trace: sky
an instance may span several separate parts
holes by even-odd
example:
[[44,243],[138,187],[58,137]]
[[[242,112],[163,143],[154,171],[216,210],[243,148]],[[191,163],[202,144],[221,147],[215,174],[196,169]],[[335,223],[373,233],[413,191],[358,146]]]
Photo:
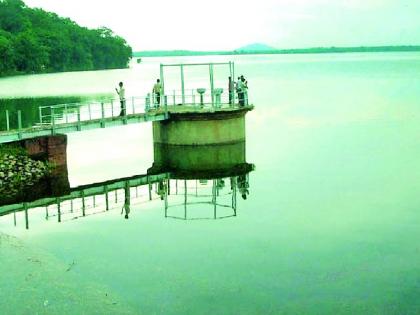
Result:
[[117,34],[125,38],[134,51],[147,50],[173,50],[177,49],[198,50],[232,50],[254,43],[263,43],[278,48],[294,48],[344,46],[411,45],[420,44],[420,0],[259,0],[255,1],[241,0],[214,0],[210,1],[192,0],[169,0],[149,1],[121,0],[115,1],[93,0],[23,0],[30,7],[39,7],[45,10],[54,12],[61,16],[70,18],[79,24],[91,28],[106,26]]

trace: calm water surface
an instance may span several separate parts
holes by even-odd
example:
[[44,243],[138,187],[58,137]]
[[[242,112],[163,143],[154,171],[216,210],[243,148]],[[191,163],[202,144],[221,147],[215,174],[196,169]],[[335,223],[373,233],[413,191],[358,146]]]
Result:
[[[12,216],[0,217],[0,231],[20,237],[28,244],[42,248],[66,263],[77,262],[73,270],[80,278],[80,287],[96,282],[115,293],[137,314],[420,314],[420,308],[420,169],[418,160],[420,155],[420,53],[387,54],[351,54],[178,58],[148,59],[125,70],[67,73],[17,77],[0,79],[0,97],[71,96],[101,95],[112,92],[118,81],[125,81],[128,96],[144,95],[150,90],[159,72],[158,62],[235,61],[237,74],[245,74],[249,82],[249,96],[256,109],[247,115],[247,161],[256,165],[256,170],[250,174],[250,194],[247,200],[238,199],[238,216],[224,220],[182,221],[164,218],[161,200],[133,206],[129,220],[123,220],[119,208],[107,213],[61,223],[35,219],[28,231],[24,230],[23,215],[18,215],[18,225],[14,228]],[[73,134],[69,134],[68,167],[71,187],[144,173],[153,162],[153,147],[150,123]],[[190,89],[206,83],[206,69],[190,71],[186,79],[191,78]],[[223,87],[227,74],[220,70],[217,85]],[[169,73],[175,90],[177,73]],[[204,211],[202,206],[190,206],[189,211]]]

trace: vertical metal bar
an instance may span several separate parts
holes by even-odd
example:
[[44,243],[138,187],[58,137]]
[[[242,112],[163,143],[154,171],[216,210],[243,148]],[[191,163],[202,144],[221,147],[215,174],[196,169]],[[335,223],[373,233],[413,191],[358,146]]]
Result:
[[22,110],[18,110],[18,136],[19,139],[22,139],[22,134],[21,132],[22,126],[21,111]]
[[25,214],[25,224],[27,231],[29,228],[29,222],[28,207],[26,202],[23,203]]
[[213,195],[214,211],[214,219],[218,218],[217,217],[216,202],[216,197],[217,199],[216,192],[216,180],[213,180]]
[[176,105],[176,92],[177,91],[173,90],[173,105]]
[[114,109],[113,100],[111,100],[111,117],[115,116],[114,115]]
[[119,202],[118,201],[118,193],[116,189],[115,191],[115,203]]
[[164,76],[163,66],[164,65],[160,64],[160,75],[161,91],[161,101],[162,103],[162,99],[165,94]]
[[110,210],[109,209],[109,198],[108,191],[108,187],[109,186],[105,185],[105,197],[106,207],[106,211]]
[[58,220],[59,224],[61,221],[61,204],[59,198],[56,199],[57,204]]
[[[234,93],[235,95],[234,88],[234,83],[235,81],[233,75],[232,69],[232,65],[233,65],[231,61],[229,61],[229,73],[231,78],[231,82],[227,83],[229,84],[228,91],[228,97],[229,107],[231,107],[234,103],[233,98]],[[231,84],[232,86],[232,90],[230,90],[231,88]]]
[[14,212],[14,224],[15,228],[17,225],[16,212],[15,210]]
[[212,107],[214,107],[214,75],[213,64],[210,64],[210,75],[211,91],[211,95]]
[[49,218],[48,206],[45,207],[46,212],[46,216],[45,219],[48,220]]
[[43,123],[42,114],[42,107],[40,107],[38,108],[39,112],[39,120],[41,124]]
[[96,207],[96,195],[94,195],[93,198],[93,207]]
[[68,111],[67,104],[65,104],[64,111],[65,118],[65,122],[68,123]]
[[70,206],[70,212],[73,213],[73,199],[70,200],[70,204],[71,208]]
[[9,113],[8,109],[7,111],[6,109],[6,130],[9,131],[10,129]]
[[105,126],[105,120],[104,122],[105,114],[104,104],[105,103],[101,102],[101,127],[104,128]]
[[165,188],[165,213],[168,208],[168,191],[169,181],[167,180],[165,184],[166,188],[165,186],[166,190]]
[[233,85],[233,89],[232,94],[233,92],[232,101],[233,105],[235,105],[235,93],[236,95],[235,90],[235,79],[236,81],[235,77],[235,73],[234,62],[232,62],[232,75]]
[[55,135],[55,112],[54,107],[51,108],[52,124],[52,135]]
[[182,97],[182,104],[185,105],[185,94],[184,77],[184,67],[182,63],[180,67],[181,75],[181,81]]
[[187,182],[188,181],[184,180],[184,218],[186,221],[187,217]]
[[152,200],[152,185],[150,182],[148,185],[149,199],[150,200]]
[[132,114],[135,114],[135,99],[133,95],[132,100]]
[[80,110],[80,106],[78,106],[77,109],[77,127],[78,131],[81,131],[81,117]]
[[89,102],[88,106],[89,120],[92,120],[91,111],[91,105]]
[[178,193],[178,181],[176,178],[176,196]]
[[85,207],[86,209],[85,204],[84,191],[82,191],[82,215],[85,216]]

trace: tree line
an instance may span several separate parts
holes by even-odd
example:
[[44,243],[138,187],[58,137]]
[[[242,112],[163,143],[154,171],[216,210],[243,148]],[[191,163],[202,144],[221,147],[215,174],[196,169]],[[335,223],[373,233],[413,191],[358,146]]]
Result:
[[124,39],[114,34],[110,29],[103,27],[96,29],[89,29],[78,25],[70,19],[60,17],[54,13],[48,12],[37,8],[33,9],[26,6],[22,0],[0,0],[0,76],[22,73],[33,73],[89,70],[126,68],[132,55],[132,49]]

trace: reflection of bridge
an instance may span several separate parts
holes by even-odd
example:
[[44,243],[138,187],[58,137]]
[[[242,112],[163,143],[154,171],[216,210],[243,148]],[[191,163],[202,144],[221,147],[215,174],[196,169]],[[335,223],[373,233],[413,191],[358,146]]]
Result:
[[[154,96],[149,94],[144,97],[134,97],[128,98],[120,104],[120,100],[114,100],[85,104],[67,104],[39,107],[39,121],[33,122],[33,126],[26,128],[22,127],[21,111],[17,111],[17,128],[11,129],[9,123],[10,119],[8,110],[0,115],[6,114],[6,126],[0,126],[0,143],[15,141],[43,136],[117,126],[150,121],[160,121],[170,119],[171,114],[188,113],[200,113],[231,112],[244,107],[252,110],[252,106],[241,106],[235,98],[235,93],[229,93],[228,89],[215,88],[213,68],[217,66],[228,66],[230,75],[234,79],[234,65],[232,61],[228,63],[190,64],[170,65],[161,65],[162,98],[160,96],[160,104],[156,104]],[[206,89],[184,89],[184,68],[188,66],[209,66],[210,88],[206,93]],[[171,91],[165,88],[165,83],[163,69],[166,67],[179,67],[181,78],[181,90]]]
[[[161,199],[164,203],[165,217],[187,220],[202,219],[219,219],[236,216],[236,204],[237,190],[242,188],[237,178],[247,178],[247,173],[254,168],[251,164],[245,164],[240,173],[235,172],[240,177],[234,176],[231,172],[226,173],[227,179],[220,178],[204,179],[212,176],[211,172],[199,179],[171,179],[170,173],[142,175],[73,188],[69,194],[57,197],[48,197],[30,202],[22,202],[0,207],[0,217],[13,214],[15,226],[17,222],[16,213],[24,212],[26,229],[29,229],[29,212],[40,209],[45,211],[45,219],[47,220],[53,217],[57,217],[57,221],[61,222],[70,215],[70,219],[74,219],[121,208],[127,219],[130,212],[130,208],[133,203],[143,203],[157,199]],[[190,217],[187,212],[187,205],[212,205],[211,215]],[[230,190],[222,195],[225,180],[230,182]],[[224,203],[217,200],[227,195],[230,202]],[[224,208],[221,215],[217,214],[218,208]],[[203,192],[203,190],[210,190],[211,194]],[[226,209],[231,209],[231,212],[226,212]],[[173,202],[170,202],[171,197]]]

